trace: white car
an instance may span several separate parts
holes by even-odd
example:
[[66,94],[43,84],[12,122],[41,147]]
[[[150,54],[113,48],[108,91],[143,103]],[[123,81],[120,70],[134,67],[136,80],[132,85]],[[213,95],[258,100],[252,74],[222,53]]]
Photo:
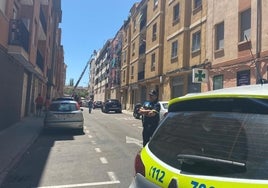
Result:
[[60,100],[56,101],[53,101],[50,105],[48,110],[46,113],[44,120],[44,128],[46,129],[51,128],[72,129],[78,130],[81,133],[83,133],[84,118],[83,115],[82,110],[76,101],[68,100]]
[[[168,101],[159,101],[160,105],[160,121],[164,118],[168,111]],[[142,106],[146,108],[148,108],[150,106],[150,102],[149,101],[145,101]]]
[[160,112],[160,121],[164,118],[168,111],[168,101],[159,101],[161,107]]

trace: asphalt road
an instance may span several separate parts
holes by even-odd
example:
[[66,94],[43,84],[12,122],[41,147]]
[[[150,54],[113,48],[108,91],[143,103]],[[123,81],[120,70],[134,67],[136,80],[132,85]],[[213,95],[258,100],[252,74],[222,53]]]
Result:
[[141,137],[142,127],[141,120],[136,119],[129,113],[125,113],[119,114],[111,112],[107,114],[103,113],[98,109],[93,110],[91,114],[88,113],[88,109],[84,107],[85,130],[85,134],[81,135],[70,131],[56,131],[42,132],[36,141],[25,154],[20,161],[11,171],[1,186],[8,188],[18,187],[23,188],[35,187],[42,188],[85,187],[118,188],[124,188],[128,187],[134,174],[134,161],[136,154],[142,146],[142,135]]

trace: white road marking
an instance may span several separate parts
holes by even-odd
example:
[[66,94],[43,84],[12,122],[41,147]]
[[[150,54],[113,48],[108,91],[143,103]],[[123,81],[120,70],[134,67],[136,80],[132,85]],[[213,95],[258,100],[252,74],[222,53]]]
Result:
[[143,146],[142,141],[131,137],[126,136],[126,143],[132,143],[137,145],[141,147]]
[[113,182],[118,181],[118,180],[114,172],[107,172],[109,177],[111,178],[109,179]]
[[106,158],[105,157],[101,157],[100,160],[102,163],[103,164],[107,164],[108,162]]
[[95,145],[96,145],[96,142],[95,141],[91,141],[92,144]]
[[101,149],[99,148],[95,148],[95,150],[97,153],[101,153]]
[[76,184],[62,185],[54,186],[50,186],[36,187],[39,188],[68,188],[83,187],[89,187],[94,186],[105,185],[118,184],[121,182],[117,180],[115,181],[108,181],[100,182],[88,183]]
[[89,134],[89,131],[87,130],[84,131],[88,134]]
[[92,135],[88,135],[88,138],[92,138]]

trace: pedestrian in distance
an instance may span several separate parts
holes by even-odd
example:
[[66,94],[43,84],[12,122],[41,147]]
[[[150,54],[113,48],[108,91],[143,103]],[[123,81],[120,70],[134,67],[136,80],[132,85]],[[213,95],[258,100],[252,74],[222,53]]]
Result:
[[91,98],[88,103],[89,113],[91,113],[93,106],[93,100]]
[[158,101],[158,94],[155,90],[151,90],[149,93],[149,102],[150,100],[149,106],[140,108],[139,113],[143,115],[142,121],[143,127],[142,138],[143,136],[143,146],[145,146],[149,141],[154,132],[158,126],[160,118],[159,114],[160,110],[160,104]]
[[43,98],[40,93],[39,93],[36,99],[35,98],[36,110],[36,115],[37,117],[41,117],[42,113],[42,110],[44,102]]

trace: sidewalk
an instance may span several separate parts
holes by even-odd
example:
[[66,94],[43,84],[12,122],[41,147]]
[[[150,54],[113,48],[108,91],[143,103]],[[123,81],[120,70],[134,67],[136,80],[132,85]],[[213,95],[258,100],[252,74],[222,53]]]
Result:
[[27,117],[0,132],[0,186],[8,172],[14,166],[21,156],[25,153],[28,148],[35,140],[37,138],[43,127],[43,118],[41,117]]

